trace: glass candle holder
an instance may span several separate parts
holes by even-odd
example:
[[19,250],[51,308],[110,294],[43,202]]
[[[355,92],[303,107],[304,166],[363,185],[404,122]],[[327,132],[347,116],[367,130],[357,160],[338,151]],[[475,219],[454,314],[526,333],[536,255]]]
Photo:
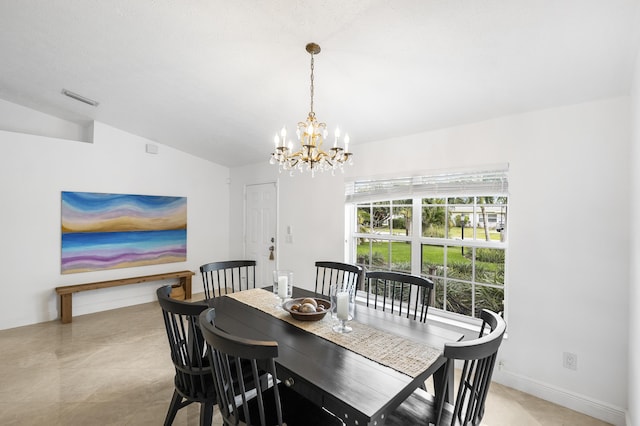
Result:
[[275,306],[281,308],[283,303],[292,296],[293,280],[293,272],[288,270],[277,270],[273,272],[273,291],[278,300],[278,304]]
[[337,324],[332,327],[334,331],[342,333],[347,333],[353,330],[351,327],[347,325],[347,322],[352,320],[354,316],[355,306],[355,286],[343,283],[336,283],[331,285],[330,289],[331,309],[331,317],[336,320]]

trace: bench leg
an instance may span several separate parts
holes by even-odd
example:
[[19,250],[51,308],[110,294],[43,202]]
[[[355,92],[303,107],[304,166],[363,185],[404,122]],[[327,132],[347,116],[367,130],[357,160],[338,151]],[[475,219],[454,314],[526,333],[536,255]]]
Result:
[[62,323],[70,323],[72,320],[72,293],[66,294],[60,294],[60,317]]
[[190,276],[185,276],[187,277],[182,277],[180,280],[182,286],[184,290],[185,296],[185,300],[187,300],[191,299],[192,293],[192,277]]

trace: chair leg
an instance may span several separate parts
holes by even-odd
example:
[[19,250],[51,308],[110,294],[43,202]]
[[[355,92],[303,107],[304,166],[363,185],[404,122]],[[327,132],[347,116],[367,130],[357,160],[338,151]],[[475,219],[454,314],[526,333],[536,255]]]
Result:
[[435,393],[433,383],[434,377],[432,376],[428,378],[418,387],[426,392]]
[[213,403],[201,403],[200,414],[200,425],[203,426],[211,426],[212,424],[213,413],[214,405]]
[[164,426],[171,426],[179,409],[182,407],[182,398],[175,389],[174,391],[171,402],[165,419]]

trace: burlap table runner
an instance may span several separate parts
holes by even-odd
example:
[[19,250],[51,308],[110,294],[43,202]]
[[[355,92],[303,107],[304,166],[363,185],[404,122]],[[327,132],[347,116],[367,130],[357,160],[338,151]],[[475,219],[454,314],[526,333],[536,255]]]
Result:
[[410,340],[372,327],[355,321],[348,322],[354,331],[344,334],[332,331],[334,323],[329,312],[321,321],[302,321],[296,320],[287,312],[275,307],[277,301],[272,292],[257,288],[228,294],[227,296],[271,315],[352,351],[381,364],[387,366],[411,377],[417,377],[443,353],[441,349],[434,348],[424,343]]

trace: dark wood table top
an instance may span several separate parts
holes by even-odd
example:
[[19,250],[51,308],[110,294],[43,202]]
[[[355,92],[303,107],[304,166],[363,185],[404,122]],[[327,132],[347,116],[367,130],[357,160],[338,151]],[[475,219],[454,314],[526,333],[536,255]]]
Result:
[[[216,308],[216,326],[228,332],[252,339],[278,341],[279,353],[277,358],[278,378],[306,397],[340,417],[348,425],[382,425],[386,415],[392,411],[430,376],[444,365],[445,360],[441,357],[420,375],[414,378],[378,363],[234,299],[222,296],[210,301],[210,305]],[[356,305],[355,320],[397,335],[428,343],[431,347],[444,348],[445,343],[461,340],[462,334],[430,324],[421,323],[377,310]],[[294,287],[293,297],[315,296],[313,292]]]

